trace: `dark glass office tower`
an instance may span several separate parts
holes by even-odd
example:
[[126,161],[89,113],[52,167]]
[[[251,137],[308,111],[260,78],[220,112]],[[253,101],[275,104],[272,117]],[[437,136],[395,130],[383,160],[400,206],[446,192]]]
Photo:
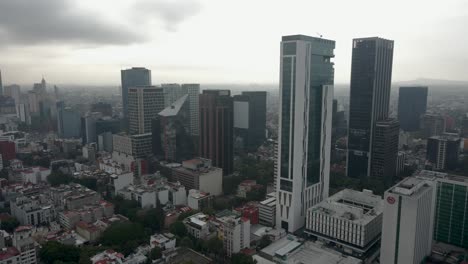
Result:
[[3,86],[2,81],[1,70],[0,72],[0,95],[3,95]]
[[124,118],[128,118],[128,89],[132,87],[141,86],[151,86],[151,71],[145,68],[141,67],[134,67],[130,69],[121,70],[121,74],[122,102]]
[[352,67],[351,72],[350,99],[349,128],[348,133],[348,150],[347,175],[353,177],[370,176],[372,142],[375,126],[377,121],[386,119],[388,117],[392,70],[393,54],[393,41],[375,37],[370,38],[353,39]]
[[396,169],[398,150],[399,131],[400,127],[398,121],[394,119],[388,119],[375,122],[376,123],[374,135],[371,168],[371,175],[374,177],[379,177],[389,184],[391,184],[396,173]]
[[253,91],[251,92],[242,92],[242,94],[233,97],[234,103],[234,134],[236,138],[240,138],[242,141],[242,149],[245,151],[256,151],[263,143],[265,139],[266,121],[266,92],[262,91]]
[[223,169],[223,174],[227,175],[233,172],[233,167],[233,101],[229,90],[204,90],[199,99],[199,104],[200,110],[199,114],[200,130],[200,136],[199,151],[201,157],[211,159],[213,165]]
[[400,87],[399,91],[398,112],[398,119],[400,123],[401,129],[405,131],[415,131],[419,130],[420,126],[420,120],[421,116],[425,114],[427,105],[427,101],[428,87],[416,86],[414,87]]

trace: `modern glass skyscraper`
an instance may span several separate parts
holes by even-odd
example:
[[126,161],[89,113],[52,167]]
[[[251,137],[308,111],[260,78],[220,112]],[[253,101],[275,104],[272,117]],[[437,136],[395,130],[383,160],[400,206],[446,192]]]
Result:
[[125,118],[128,118],[128,89],[132,87],[141,86],[151,86],[151,71],[145,68],[141,67],[134,67],[130,69],[121,70],[121,85],[122,91],[121,93],[122,97],[123,113]]
[[3,95],[3,85],[2,81],[1,70],[0,72],[0,95]]
[[233,149],[233,101],[229,90],[204,90],[202,94],[199,97],[199,105],[200,113],[199,118],[200,122],[199,149],[200,156],[204,158],[211,159],[214,166],[218,167],[223,169],[223,174],[228,175],[232,173],[233,169],[234,152]]
[[245,151],[256,151],[263,143],[265,139],[266,123],[266,100],[267,92],[263,91],[251,91],[249,92],[242,92],[242,94],[234,96],[234,136],[242,140],[241,148]]
[[334,56],[335,41],[301,35],[293,35],[291,36],[283,36],[281,44],[280,79],[280,102],[278,156],[277,189],[276,224],[289,232],[293,232],[304,226],[307,209],[328,197],[331,135],[332,109],[334,74],[334,64],[330,61]]
[[394,41],[375,37],[370,38],[353,39],[352,67],[351,74],[348,142],[347,175],[353,177],[370,176],[374,133],[375,127],[377,121],[387,119],[389,110],[389,103],[391,84]]
[[399,91],[398,112],[398,119],[400,123],[401,129],[405,131],[415,131],[419,130],[420,126],[420,117],[426,113],[427,101],[428,87],[416,86],[414,87],[400,87]]

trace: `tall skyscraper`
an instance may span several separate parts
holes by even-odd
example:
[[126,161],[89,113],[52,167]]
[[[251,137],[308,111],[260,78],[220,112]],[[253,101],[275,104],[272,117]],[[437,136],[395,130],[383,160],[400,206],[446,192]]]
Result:
[[468,177],[448,175],[444,173],[436,173],[430,170],[429,174],[437,174],[437,192],[435,208],[434,233],[434,240],[464,248],[468,248],[468,221],[466,221],[466,217],[468,214],[468,200],[465,198],[468,197]]
[[441,135],[446,131],[446,122],[445,118],[441,115],[431,114],[426,114],[421,117],[420,122],[420,126],[424,137],[429,137]]
[[384,199],[384,207],[382,231],[382,237],[380,257],[380,263],[385,264],[394,264],[398,263],[413,264],[419,264],[431,251],[432,240],[434,221],[434,203],[436,190],[434,184],[423,179],[413,177],[409,177],[400,182],[395,186],[385,192]]
[[301,35],[292,35],[290,36],[283,36],[281,44],[280,79],[280,107],[278,141],[278,160],[276,222],[277,226],[283,228],[289,232],[293,232],[304,226],[307,209],[328,197],[330,161],[332,109],[334,74],[334,66],[330,59],[334,57],[335,41]]
[[0,71],[0,95],[3,95],[3,85],[2,80],[1,69]]
[[398,121],[394,119],[388,119],[376,122],[371,160],[371,175],[374,177],[379,177],[389,184],[393,183],[393,178],[396,174],[397,158],[398,154],[399,132],[400,127]]
[[151,86],[151,71],[145,68],[141,67],[134,67],[130,69],[121,70],[121,88],[123,112],[125,119],[128,115],[128,92],[129,88],[133,87],[142,86]]
[[460,140],[461,140],[457,134],[449,134],[447,133],[440,136],[434,136],[427,139],[427,144],[426,159],[431,163],[434,170],[453,170],[457,168],[458,164],[459,155],[460,149]]
[[151,124],[152,120],[156,118],[159,112],[161,112],[164,108],[164,102],[163,89],[153,86],[148,86],[144,87],[140,86],[141,87],[132,87],[128,89],[128,110],[129,132],[131,134],[140,134],[151,133]]
[[60,101],[56,103],[57,111],[57,125],[58,135],[62,138],[79,138],[81,134],[81,117],[79,113],[75,111],[68,107],[65,107],[64,101]]
[[15,104],[20,104],[20,99],[21,93],[20,86],[15,84],[11,84],[13,85],[8,85],[3,87],[3,95],[11,97],[15,100]]
[[188,95],[188,99],[189,111],[190,119],[188,120],[189,124],[189,133],[193,136],[197,137],[199,134],[199,104],[200,84],[162,84],[161,87],[164,92],[164,106],[167,107],[186,94]]
[[234,103],[234,134],[236,138],[240,138],[242,142],[242,149],[249,151],[256,151],[259,146],[265,141],[266,119],[266,92],[258,91],[253,91],[251,92],[242,92],[242,94],[233,97]]
[[348,143],[347,168],[347,175],[351,177],[371,176],[371,167],[373,140],[376,122],[380,120],[385,120],[388,116],[392,72],[393,50],[394,41],[375,37],[370,38],[353,39],[352,66],[351,75]]
[[420,120],[421,116],[425,114],[427,106],[427,101],[428,87],[418,86],[414,86],[410,87],[400,87],[399,91],[398,112],[398,119],[400,123],[401,129],[405,131],[415,131],[419,130],[420,126]]
[[212,160],[214,166],[224,169],[222,174],[227,175],[233,172],[233,102],[229,90],[204,90],[199,99],[200,113],[200,137],[199,148],[200,156]]
[[199,102],[200,88],[200,84],[182,84],[182,89],[186,90],[188,95],[189,108],[190,118],[190,134],[195,137],[199,137]]
[[153,120],[152,132],[153,140],[153,152],[157,157],[162,158],[167,161],[172,161],[181,162],[193,158],[195,154],[194,151],[193,137],[190,136],[189,131],[189,105],[188,96],[187,93],[159,113],[157,118]]

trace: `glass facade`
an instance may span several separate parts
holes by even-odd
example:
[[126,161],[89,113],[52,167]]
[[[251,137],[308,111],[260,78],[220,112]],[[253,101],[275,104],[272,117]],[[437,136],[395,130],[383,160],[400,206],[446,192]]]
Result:
[[[312,54],[310,60],[311,61],[310,68],[310,86],[308,91],[309,107],[308,133],[307,164],[307,186],[315,184],[320,181],[320,164],[322,152],[321,147],[321,135],[323,120],[322,122],[323,94],[324,90],[322,85],[333,85],[334,73],[333,65],[328,58],[322,55]],[[319,50],[326,50],[328,45],[324,45],[316,48]],[[324,137],[328,136],[332,135],[324,135]]]
[[373,131],[376,121],[388,118],[393,56],[393,41],[379,38],[365,38],[353,40],[352,67],[351,72],[350,95],[349,125],[348,138],[348,157],[347,172],[348,176],[353,177],[370,176],[370,163],[373,134]]
[[291,100],[293,87],[292,83],[293,73],[293,57],[283,57],[282,84],[282,112],[281,135],[281,161],[280,174],[282,178],[289,178],[289,153],[291,125],[290,118],[291,120],[291,111],[294,111],[291,107]]
[[465,248],[468,248],[468,219],[466,214],[468,210],[468,190],[466,186],[443,182],[439,182],[437,189],[437,193],[436,214],[434,228],[434,240]]

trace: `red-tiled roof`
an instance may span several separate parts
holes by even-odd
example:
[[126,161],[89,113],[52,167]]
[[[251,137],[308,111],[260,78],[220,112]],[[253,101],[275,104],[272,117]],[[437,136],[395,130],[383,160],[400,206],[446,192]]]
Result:
[[6,260],[14,256],[16,256],[20,254],[20,252],[14,247],[9,247],[5,250],[1,250],[0,253],[0,260]]

